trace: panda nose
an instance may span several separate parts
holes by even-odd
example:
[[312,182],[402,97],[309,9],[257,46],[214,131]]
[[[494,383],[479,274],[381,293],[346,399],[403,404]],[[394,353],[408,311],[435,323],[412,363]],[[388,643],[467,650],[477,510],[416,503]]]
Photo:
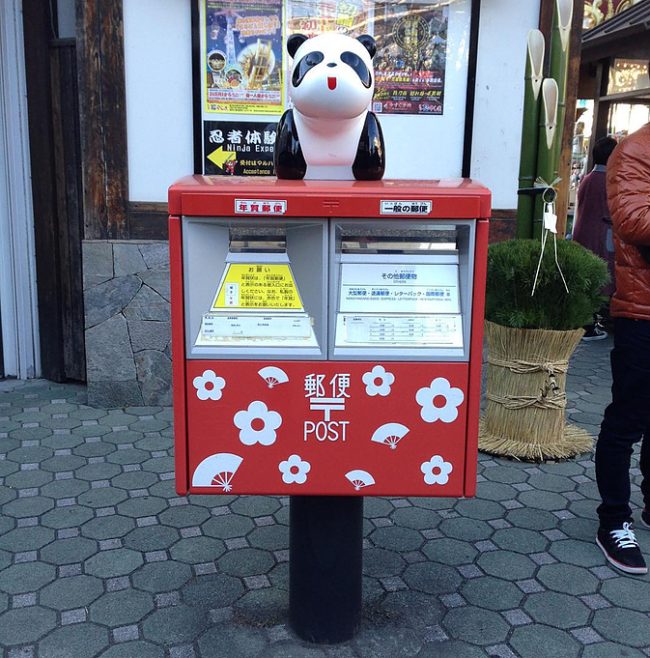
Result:
[[336,67],[337,65],[337,63],[333,62],[331,62],[326,65],[329,67]]

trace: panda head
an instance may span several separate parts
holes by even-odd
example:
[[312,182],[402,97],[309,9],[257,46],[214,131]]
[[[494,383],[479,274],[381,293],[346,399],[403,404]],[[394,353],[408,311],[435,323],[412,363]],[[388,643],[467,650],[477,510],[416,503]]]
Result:
[[367,109],[374,93],[374,81],[372,61],[376,49],[374,39],[366,34],[356,39],[336,33],[326,33],[310,38],[296,33],[288,39],[287,48],[293,60],[290,84],[290,94],[294,107],[302,114],[312,118],[341,119],[358,117]]

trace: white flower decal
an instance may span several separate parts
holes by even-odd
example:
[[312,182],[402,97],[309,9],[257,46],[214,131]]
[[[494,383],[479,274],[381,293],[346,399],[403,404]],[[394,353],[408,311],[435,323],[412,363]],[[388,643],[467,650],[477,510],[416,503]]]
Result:
[[273,444],[276,440],[276,430],[282,423],[282,418],[279,413],[273,411],[269,411],[265,403],[260,401],[254,401],[248,407],[247,411],[241,410],[234,415],[234,423],[240,430],[239,437],[241,442],[246,445],[253,445],[257,443],[266,446]]
[[424,475],[424,482],[428,485],[432,485],[436,484],[443,485],[447,484],[449,479],[449,475],[452,471],[453,467],[451,463],[444,460],[442,456],[438,455],[433,455],[429,461],[426,461],[421,464],[421,470]]
[[222,391],[226,383],[224,379],[216,374],[212,369],[207,369],[202,375],[198,376],[193,379],[193,384],[197,392],[197,397],[201,400],[219,400],[222,396]]
[[282,474],[282,479],[285,484],[304,484],[307,479],[307,474],[310,470],[311,466],[309,462],[303,461],[299,455],[293,454],[285,461],[283,461],[277,466]]
[[[423,420],[430,423],[440,420],[445,423],[450,423],[456,420],[458,416],[458,406],[464,401],[464,395],[462,389],[451,387],[448,380],[442,377],[438,377],[432,381],[429,387],[422,388],[417,391],[416,400],[422,408],[420,414]],[[439,403],[444,399],[444,404]]]
[[376,364],[370,372],[366,372],[362,377],[362,381],[366,386],[366,392],[368,396],[374,396],[378,395],[383,396],[388,396],[391,391],[391,386],[395,380],[395,376],[391,373],[386,371],[384,367]]

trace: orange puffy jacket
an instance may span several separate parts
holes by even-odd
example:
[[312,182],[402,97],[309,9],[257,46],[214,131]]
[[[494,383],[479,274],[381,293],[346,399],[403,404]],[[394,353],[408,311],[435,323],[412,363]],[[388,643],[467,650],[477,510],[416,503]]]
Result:
[[610,304],[611,316],[650,320],[650,122],[620,143],[609,158],[607,165],[607,186],[608,204],[613,224],[615,253],[616,290]]

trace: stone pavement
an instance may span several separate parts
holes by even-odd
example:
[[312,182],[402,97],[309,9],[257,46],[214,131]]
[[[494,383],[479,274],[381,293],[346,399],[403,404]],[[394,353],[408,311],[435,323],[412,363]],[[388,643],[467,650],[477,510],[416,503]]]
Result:
[[[597,658],[650,656],[650,578],[622,576],[607,566],[595,542],[597,492],[591,455],[562,463],[535,465],[480,456],[478,495],[475,499],[369,498],[365,500],[364,603],[363,626],[354,641],[332,647],[312,646],[295,639],[287,625],[288,589],[288,498],[219,496],[179,498],[174,493],[170,408],[95,409],[85,406],[85,388],[42,381],[0,383],[0,644],[5,658],[107,658],[312,657],[481,656],[553,658]],[[580,345],[568,377],[571,419],[596,434],[609,393],[608,355],[612,339]],[[633,503],[640,505],[639,470],[634,469]],[[638,538],[650,557],[650,531],[638,530]]]

